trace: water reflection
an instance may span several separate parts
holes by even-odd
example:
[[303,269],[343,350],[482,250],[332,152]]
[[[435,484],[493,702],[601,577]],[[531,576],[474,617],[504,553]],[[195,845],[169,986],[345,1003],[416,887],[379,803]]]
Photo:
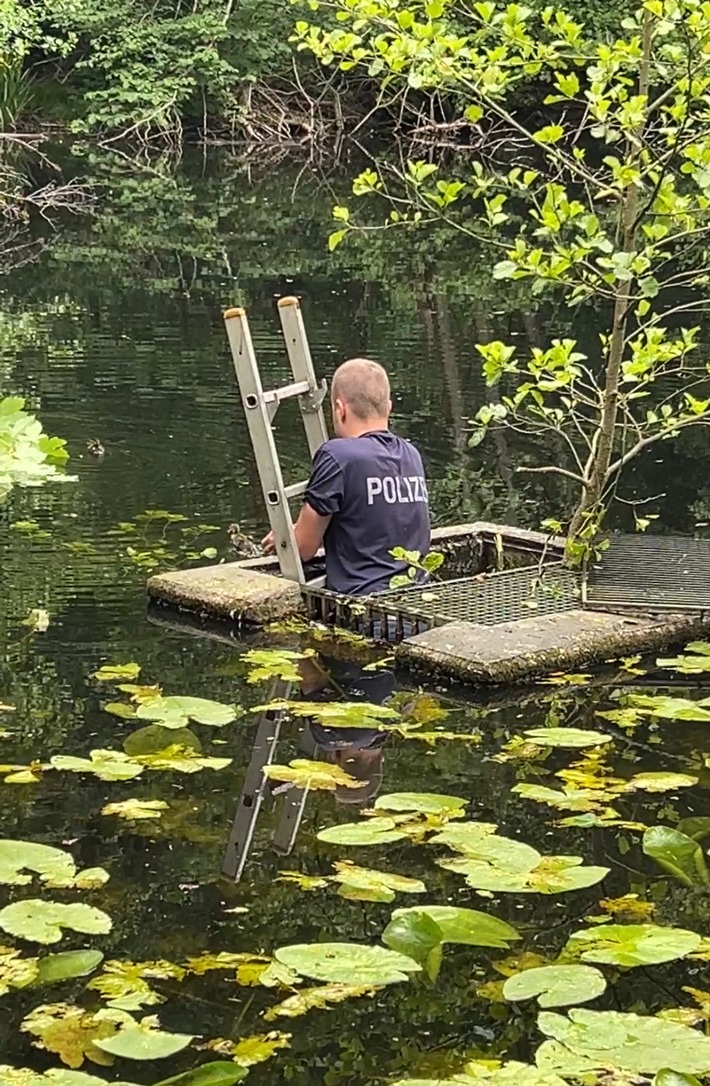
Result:
[[[271,781],[264,774],[265,767],[275,762],[278,744],[283,738],[285,710],[265,708],[261,714],[251,755],[222,863],[222,875],[235,882],[240,881],[249,858],[262,805],[283,797],[280,815],[271,840],[272,847],[281,855],[289,855],[294,847],[306,806],[308,791],[291,783]],[[336,786],[333,794],[337,803],[364,807],[374,800],[382,787],[384,772],[384,746],[388,734],[376,729],[326,726],[313,719],[306,719],[298,734],[299,757],[334,764],[361,783],[359,787]],[[287,700],[297,692],[310,701],[340,699],[384,705],[396,691],[396,676],[391,670],[368,671],[355,662],[320,656],[311,656],[299,661],[301,680],[298,691],[294,691],[294,684],[278,680],[272,681],[266,703]]]

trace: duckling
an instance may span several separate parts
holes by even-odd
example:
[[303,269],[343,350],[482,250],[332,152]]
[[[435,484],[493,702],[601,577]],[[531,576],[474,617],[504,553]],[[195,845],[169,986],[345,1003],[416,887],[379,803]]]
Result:
[[253,558],[262,556],[263,552],[261,547],[244,533],[242,532],[238,523],[230,523],[227,528],[227,533],[231,547],[240,558]]
[[99,438],[91,438],[86,441],[86,447],[88,452],[97,457],[103,457],[105,453],[105,449]]

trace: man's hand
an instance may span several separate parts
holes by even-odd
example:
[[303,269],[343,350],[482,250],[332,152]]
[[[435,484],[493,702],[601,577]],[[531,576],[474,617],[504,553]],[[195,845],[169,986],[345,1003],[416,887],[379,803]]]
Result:
[[265,554],[270,554],[275,552],[275,540],[273,531],[271,531],[260,541]]

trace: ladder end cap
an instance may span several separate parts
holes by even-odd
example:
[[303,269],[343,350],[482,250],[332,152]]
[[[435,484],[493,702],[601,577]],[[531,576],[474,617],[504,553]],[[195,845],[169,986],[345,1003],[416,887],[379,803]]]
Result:
[[298,298],[294,296],[283,297],[277,300],[277,305],[280,308],[293,306],[295,307],[299,307],[300,303]]
[[246,314],[244,308],[240,307],[232,307],[224,310],[223,315],[224,320],[229,320],[229,319],[242,317]]

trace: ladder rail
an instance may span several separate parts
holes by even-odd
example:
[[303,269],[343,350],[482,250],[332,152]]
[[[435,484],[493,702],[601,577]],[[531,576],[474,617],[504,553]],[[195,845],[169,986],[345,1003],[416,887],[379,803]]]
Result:
[[276,553],[282,574],[285,578],[303,584],[305,579],[271,423],[272,419],[265,398],[246,313],[240,306],[225,311],[224,320],[258,471],[270,526],[274,536]]
[[282,328],[292,372],[295,382],[307,381],[311,396],[299,398],[302,419],[312,459],[321,445],[328,440],[329,436],[322,408],[322,404],[326,390],[325,382],[319,387],[316,378],[299,300],[294,296],[280,298],[277,304]]

